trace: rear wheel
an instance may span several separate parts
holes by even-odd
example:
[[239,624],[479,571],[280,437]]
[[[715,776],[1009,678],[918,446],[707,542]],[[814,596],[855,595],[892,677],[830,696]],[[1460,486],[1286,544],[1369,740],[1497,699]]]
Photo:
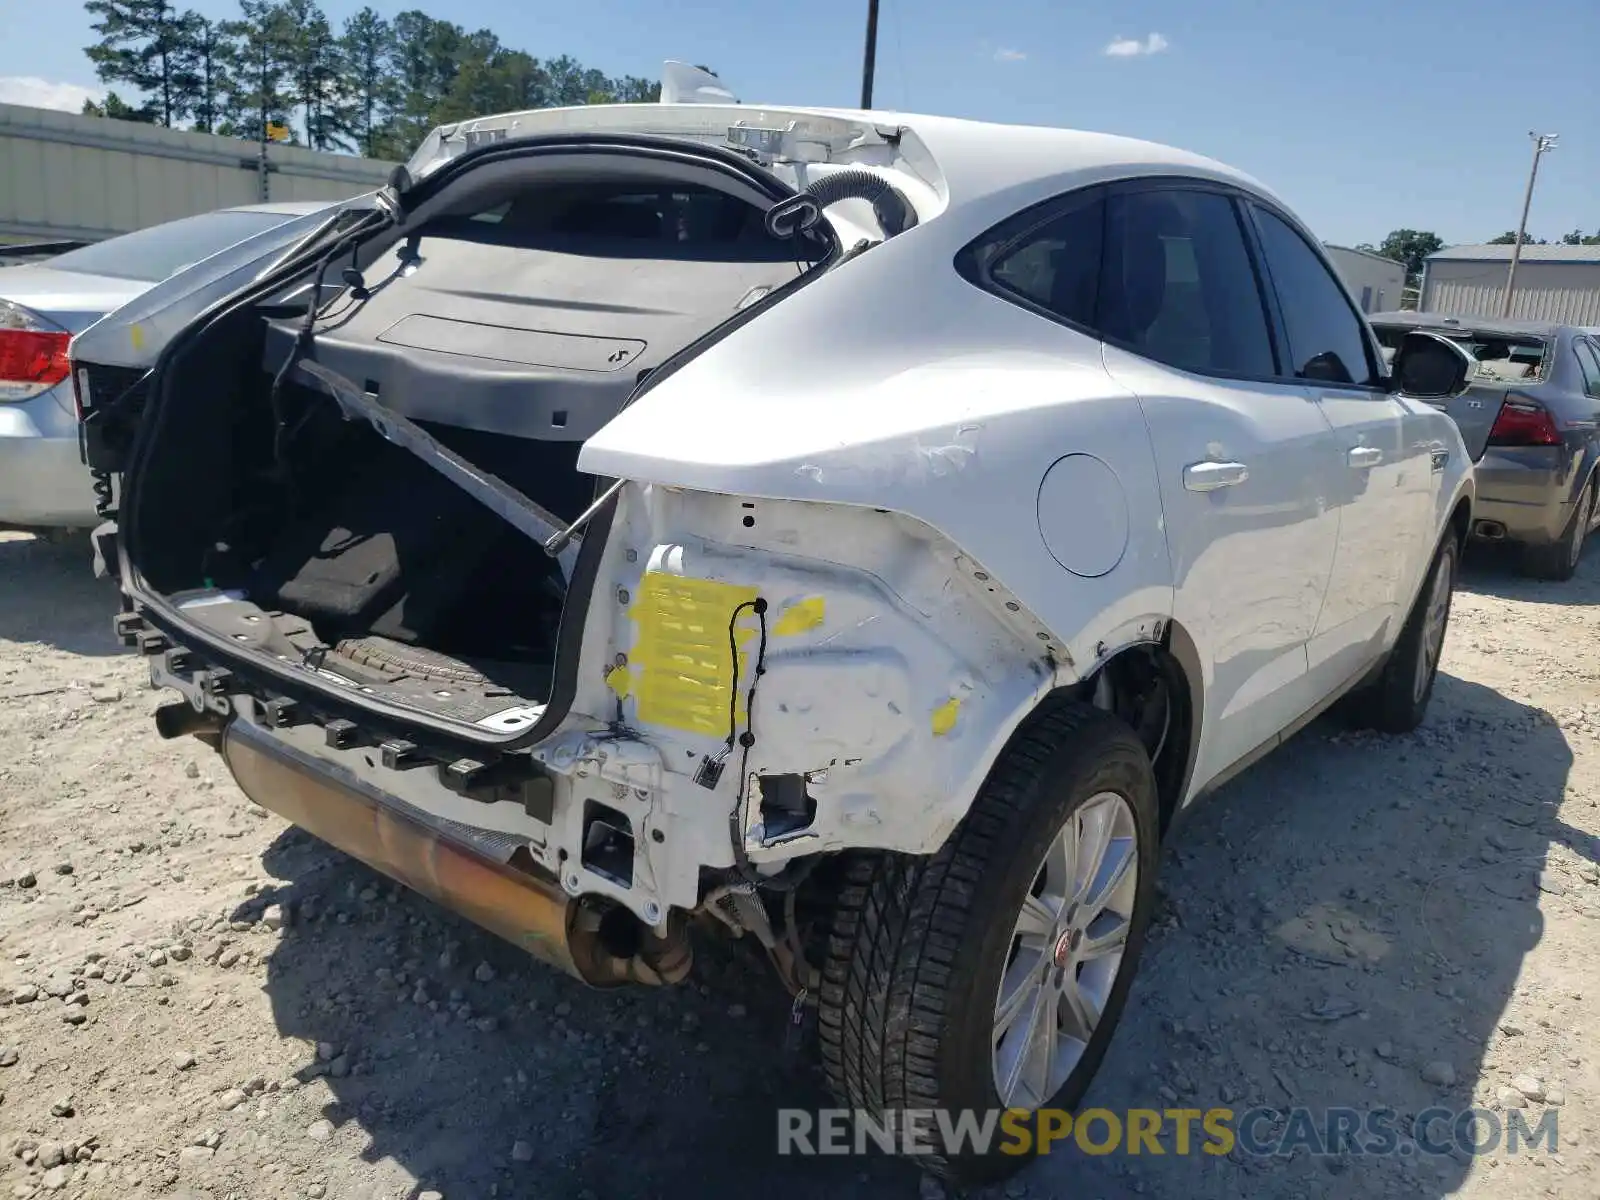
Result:
[[1436,554],[1428,576],[1398,640],[1376,681],[1347,697],[1340,708],[1349,723],[1390,733],[1407,733],[1417,728],[1423,722],[1435,682],[1449,620],[1459,549],[1454,534],[1447,534]]
[[1570,521],[1560,540],[1548,546],[1529,547],[1526,551],[1524,565],[1527,573],[1536,577],[1556,581],[1568,581],[1575,573],[1595,514],[1596,492],[1600,485],[1600,475],[1594,482],[1585,486],[1577,501]]
[[[820,995],[820,1043],[829,1084],[841,1103],[887,1122],[906,1110],[973,1110],[978,1118],[999,1109],[1071,1108],[1082,1097],[1100,1064],[1126,1000],[1154,902],[1159,823],[1156,788],[1146,748],[1125,724],[1087,705],[1061,700],[1035,716],[998,763],[960,827],[934,857],[887,855],[863,858],[852,865],[836,907]],[[1000,1136],[984,1155],[972,1147],[947,1147],[923,1163],[934,1172],[969,1183],[1002,1178],[1026,1164],[1026,1156],[1000,1154]]]

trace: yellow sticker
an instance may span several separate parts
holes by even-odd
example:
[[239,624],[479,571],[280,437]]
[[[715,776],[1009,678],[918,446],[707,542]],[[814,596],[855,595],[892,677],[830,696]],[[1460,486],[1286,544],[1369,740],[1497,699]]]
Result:
[[798,601],[786,608],[773,626],[772,635],[776,637],[792,636],[807,632],[823,623],[825,614],[825,599],[819,595]]
[[608,687],[620,698],[627,698],[633,686],[633,674],[627,666],[617,665],[606,673],[605,680]]
[[130,340],[133,350],[137,352],[143,350],[144,346],[144,332],[141,325],[136,323],[130,326],[129,331]]
[[961,705],[960,699],[952,697],[948,699],[933,710],[931,721],[932,732],[936,736],[943,736],[949,733],[955,726]]
[[[730,708],[736,720],[743,720],[742,701],[751,665],[746,649],[737,652],[737,671],[730,648],[730,624],[735,643],[742,646],[757,634],[756,616],[748,604],[758,596],[756,588],[649,571],[642,578],[638,596],[628,610],[639,631],[630,655],[630,685],[640,722],[721,738],[729,734]],[[735,696],[735,675],[742,685]]]

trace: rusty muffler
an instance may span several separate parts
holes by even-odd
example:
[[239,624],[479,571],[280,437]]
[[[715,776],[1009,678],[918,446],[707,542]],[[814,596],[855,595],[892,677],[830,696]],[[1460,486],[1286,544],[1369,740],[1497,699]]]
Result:
[[298,763],[299,752],[275,747],[268,736],[235,720],[222,732],[221,753],[240,788],[251,799],[322,840],[566,973],[596,987],[679,982],[686,977],[693,961],[682,922],[670,926],[666,937],[659,936],[622,908],[601,909],[571,899],[550,876],[497,861],[406,812],[400,802],[351,787],[315,768]]

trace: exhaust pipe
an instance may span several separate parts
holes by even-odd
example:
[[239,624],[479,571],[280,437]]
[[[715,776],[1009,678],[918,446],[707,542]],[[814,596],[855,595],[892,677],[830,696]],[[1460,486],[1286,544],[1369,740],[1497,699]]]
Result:
[[237,718],[222,731],[221,754],[244,794],[314,836],[593,987],[680,982],[688,973],[693,959],[682,921],[672,922],[662,937],[619,905],[603,909],[585,901],[573,900],[549,876],[492,859],[454,834],[417,819],[399,801],[352,787],[295,763],[289,755]]
[[161,705],[155,712],[154,717],[158,735],[168,740],[191,734],[201,738],[216,748],[216,743],[221,733],[221,718],[211,710],[197,711],[188,703],[178,702]]
[[1485,540],[1496,541],[1504,539],[1507,531],[1503,523],[1491,520],[1480,520],[1474,523],[1474,532],[1477,537]]

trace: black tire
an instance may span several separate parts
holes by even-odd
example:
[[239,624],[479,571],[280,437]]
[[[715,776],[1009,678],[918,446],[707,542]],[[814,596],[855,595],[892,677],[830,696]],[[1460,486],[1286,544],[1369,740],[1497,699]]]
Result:
[[1598,476],[1593,483],[1587,484],[1580,495],[1571,518],[1561,538],[1551,545],[1526,547],[1523,563],[1525,573],[1536,578],[1559,582],[1570,580],[1576,572],[1593,517],[1600,481]]
[[[1108,1047],[1133,979],[1155,899],[1159,828],[1157,788],[1146,749],[1131,729],[1105,712],[1074,701],[1048,701],[1015,737],[982,787],[968,815],[937,854],[928,857],[888,854],[862,857],[851,865],[836,905],[819,994],[819,1042],[828,1083],[839,1103],[883,1121],[906,1110],[1001,1110],[994,1068],[996,998],[1013,948],[1012,931],[1050,845],[1072,816],[1099,793],[1113,792],[1132,810],[1137,874],[1125,948],[1100,1017],[1072,1073],[1044,1107],[1072,1109],[1085,1092]],[[964,1184],[999,1180],[1026,1165],[1028,1156],[994,1153],[917,1156],[924,1169]]]
[[[1447,629],[1460,548],[1453,531],[1442,541],[1400,636],[1377,679],[1345,699],[1340,709],[1348,725],[1395,734],[1408,733],[1419,727],[1424,720],[1437,675],[1439,655]],[[1419,657],[1430,649],[1425,637],[1430,606],[1441,571],[1446,574],[1444,609],[1425,683],[1418,688]]]

